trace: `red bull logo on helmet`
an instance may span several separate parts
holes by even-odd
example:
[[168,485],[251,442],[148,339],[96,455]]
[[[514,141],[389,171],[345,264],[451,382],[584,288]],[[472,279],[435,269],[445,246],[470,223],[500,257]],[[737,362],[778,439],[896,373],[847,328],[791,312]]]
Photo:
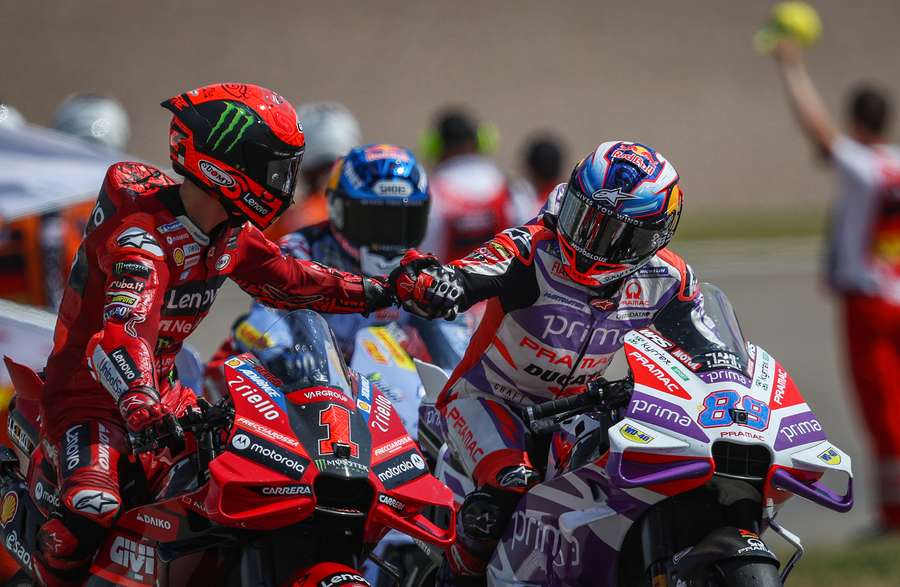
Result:
[[660,163],[654,153],[641,145],[633,143],[619,143],[610,155],[610,160],[620,159],[628,162],[638,167],[641,171],[649,176],[654,175],[660,167]]

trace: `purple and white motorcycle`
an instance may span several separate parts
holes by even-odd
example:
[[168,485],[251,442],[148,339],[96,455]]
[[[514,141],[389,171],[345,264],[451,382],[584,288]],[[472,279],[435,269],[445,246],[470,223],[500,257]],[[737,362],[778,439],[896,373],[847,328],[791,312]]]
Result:
[[[851,458],[828,441],[821,425],[784,368],[764,350],[744,340],[730,303],[718,288],[703,285],[707,323],[720,339],[715,349],[682,347],[649,329],[628,333],[624,346],[634,390],[627,408],[618,412],[603,411],[602,393],[586,393],[527,408],[523,415],[531,432],[532,457],[545,464],[545,478],[522,498],[488,568],[489,585],[569,586],[574,585],[679,587],[696,586],[781,586],[804,551],[798,538],[775,520],[781,506],[795,494],[842,513],[853,507]],[[473,487],[447,446],[432,401],[447,378],[439,368],[419,362],[418,367],[428,394],[420,418],[419,443],[437,459],[436,475],[454,491],[459,502]],[[784,566],[759,535],[769,528],[796,549]],[[846,478],[846,491],[842,496],[822,483],[822,476],[831,470]]]

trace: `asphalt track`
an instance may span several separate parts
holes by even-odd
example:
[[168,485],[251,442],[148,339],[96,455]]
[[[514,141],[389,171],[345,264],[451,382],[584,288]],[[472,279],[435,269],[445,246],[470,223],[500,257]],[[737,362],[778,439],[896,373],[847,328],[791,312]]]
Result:
[[[871,464],[867,453],[865,432],[844,373],[841,347],[837,339],[836,307],[821,283],[819,272],[821,249],[819,241],[814,239],[785,239],[758,241],[692,242],[673,247],[690,262],[700,279],[714,283],[724,290],[735,306],[746,336],[767,350],[787,368],[819,418],[831,440],[852,456],[856,478],[856,505],[849,514],[838,514],[800,498],[793,498],[782,511],[780,521],[810,544],[842,542],[864,533],[872,520],[872,485],[867,477]],[[210,315],[189,340],[206,359],[226,334],[233,319],[247,308],[250,299],[230,283],[222,289]]]

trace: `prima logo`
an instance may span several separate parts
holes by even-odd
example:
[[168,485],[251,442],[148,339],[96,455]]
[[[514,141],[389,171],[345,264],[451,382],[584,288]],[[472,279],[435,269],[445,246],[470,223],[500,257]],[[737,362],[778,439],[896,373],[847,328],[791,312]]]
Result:
[[554,554],[553,563],[554,567],[577,566],[581,564],[580,545],[578,541],[565,538],[554,524],[543,521],[542,517],[521,511],[516,511],[512,518],[512,543],[522,543],[528,551]]
[[686,414],[644,399],[637,399],[632,402],[631,407],[635,414],[647,414],[665,422],[683,428],[690,428],[693,422]]
[[549,315],[542,318],[547,323],[541,336],[545,341],[548,336],[557,336],[562,335],[579,343],[583,343],[590,331],[590,344],[611,345],[621,345],[621,341],[627,331],[626,329],[597,327],[592,329],[587,323],[577,320],[572,320],[562,315]]
[[255,119],[254,115],[244,106],[231,102],[225,102],[225,108],[207,137],[207,143],[216,139],[210,148],[217,151],[229,135],[233,135],[233,140],[225,147],[224,152],[229,152],[243,136],[253,123]]
[[798,439],[802,439],[809,443],[810,439],[801,438],[814,433],[821,433],[823,430],[818,420],[812,417],[808,419],[788,425],[781,428],[780,433],[789,444],[793,444]]

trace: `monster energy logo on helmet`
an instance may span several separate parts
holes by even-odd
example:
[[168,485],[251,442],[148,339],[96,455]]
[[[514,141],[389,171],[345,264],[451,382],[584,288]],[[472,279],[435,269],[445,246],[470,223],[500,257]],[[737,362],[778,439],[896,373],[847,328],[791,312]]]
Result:
[[235,136],[229,145],[225,148],[225,152],[229,152],[237,143],[255,120],[253,114],[244,107],[230,102],[226,102],[224,111],[221,114],[217,122],[210,132],[207,138],[207,143],[213,140],[214,137],[218,136],[212,146],[212,150],[216,150],[229,135],[234,132]]

